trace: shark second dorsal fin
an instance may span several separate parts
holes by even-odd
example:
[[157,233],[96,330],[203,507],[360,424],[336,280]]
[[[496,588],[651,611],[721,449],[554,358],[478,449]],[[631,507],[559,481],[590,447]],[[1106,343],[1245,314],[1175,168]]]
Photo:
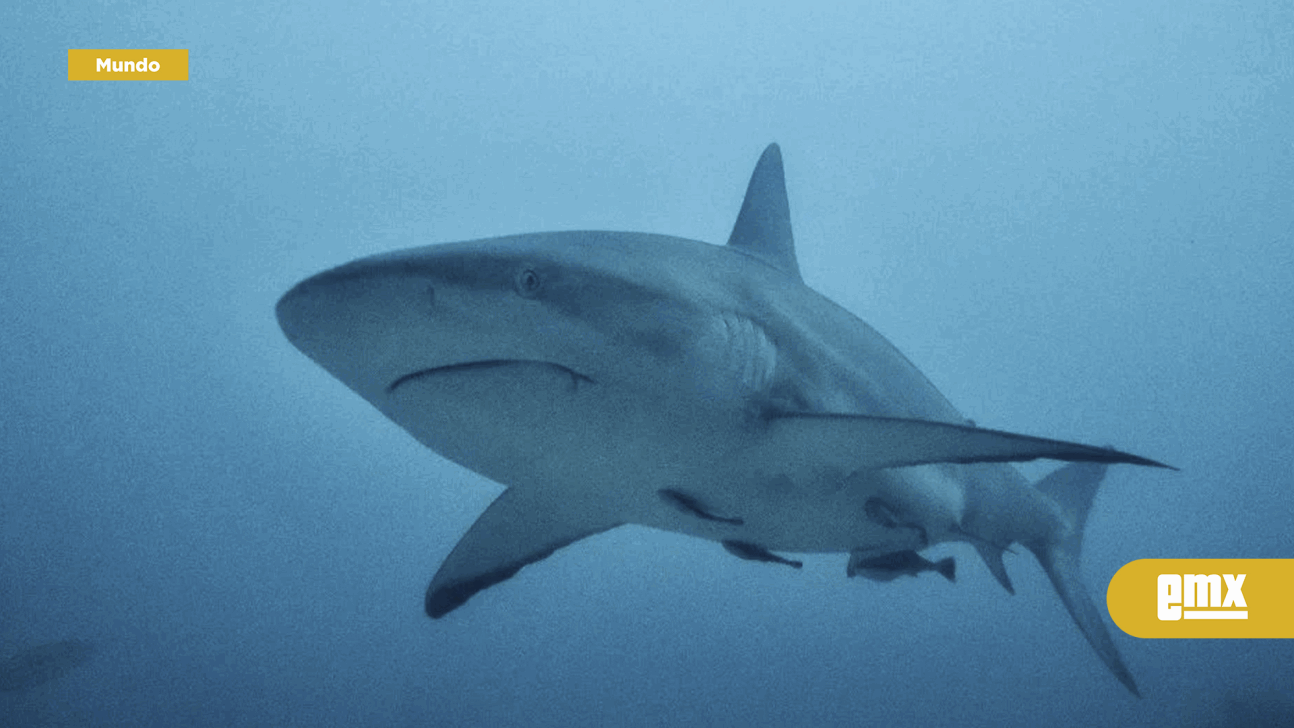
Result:
[[728,242],[730,247],[757,258],[797,280],[801,279],[795,252],[780,148],[774,142],[765,149],[752,174],[741,209]]

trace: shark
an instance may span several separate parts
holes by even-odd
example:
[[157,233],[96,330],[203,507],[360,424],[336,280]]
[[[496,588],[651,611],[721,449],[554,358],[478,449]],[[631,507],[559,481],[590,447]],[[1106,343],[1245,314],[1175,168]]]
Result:
[[[1081,632],[1113,675],[1136,696],[1139,691],[1078,571],[1087,512],[1109,465],[1170,466],[1119,450],[983,428],[963,416],[917,368],[874,328],[804,284],[797,262],[780,148],[772,143],[759,158],[726,246],[656,234],[601,231],[541,232],[426,246],[369,256],[320,273],[293,286],[276,304],[277,321],[289,342],[427,448],[505,487],[441,563],[426,592],[425,612],[441,619],[477,594],[572,544],[622,525],[635,524],[714,541],[739,558],[800,568],[801,562],[776,554],[862,553],[874,563],[908,563],[922,549],[946,542],[970,543],[1005,590],[1014,593],[1002,556],[1017,543],[1034,553]],[[1032,484],[1011,463],[1039,459],[1068,463]]]

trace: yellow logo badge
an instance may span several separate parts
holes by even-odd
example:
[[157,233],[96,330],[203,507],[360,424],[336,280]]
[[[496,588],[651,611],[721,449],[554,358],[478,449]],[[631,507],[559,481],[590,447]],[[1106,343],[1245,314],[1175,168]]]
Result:
[[68,80],[188,80],[188,49],[68,49]]
[[1294,638],[1294,559],[1141,559],[1125,565],[1112,577],[1107,593],[1107,603],[1111,617],[1120,628],[1131,635],[1142,638]]

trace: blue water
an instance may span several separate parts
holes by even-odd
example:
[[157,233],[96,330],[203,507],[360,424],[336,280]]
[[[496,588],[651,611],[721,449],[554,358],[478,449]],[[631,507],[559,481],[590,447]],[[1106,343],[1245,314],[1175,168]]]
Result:
[[[422,614],[422,593],[439,563],[499,488],[429,452],[290,346],[276,327],[272,305],[297,280],[355,257],[415,245],[548,229],[635,229],[724,243],[755,160],[770,140],[782,144],[802,272],[807,283],[876,326],[979,425],[1117,447],[1179,466],[1180,473],[1113,467],[1089,519],[1082,571],[1097,598],[1120,565],[1144,557],[1294,557],[1294,142],[1294,5],[1287,2],[992,3],[921,1],[898,3],[677,4],[652,8],[581,2],[486,2],[465,10],[415,3],[8,3],[0,13],[0,653],[72,637],[100,645],[92,659],[51,682],[0,696],[0,724],[127,726],[972,726],[1228,724],[1294,718],[1294,642],[1116,640],[1147,698],[1134,701],[1097,660],[1027,551],[1006,558],[1018,595],[1006,595],[967,545],[931,550],[959,559],[956,586],[930,574],[885,585],[844,578],[845,556],[808,556],[802,572],[736,560],[715,544],[629,526],[572,546],[434,623]],[[67,48],[189,48],[189,82],[66,82]]]

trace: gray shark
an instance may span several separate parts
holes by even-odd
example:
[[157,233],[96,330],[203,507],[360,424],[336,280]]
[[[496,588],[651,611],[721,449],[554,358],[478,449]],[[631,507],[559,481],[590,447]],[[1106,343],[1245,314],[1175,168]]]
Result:
[[[429,246],[364,258],[313,276],[291,289],[277,304],[278,321],[290,342],[429,449],[506,487],[451,551],[426,590],[425,611],[436,619],[564,546],[623,524],[638,524],[719,542],[740,558],[796,564],[771,552],[901,554],[951,540],[971,543],[1003,586],[1011,590],[1001,553],[1015,542],[1034,552],[1077,624],[1107,666],[1135,694],[1137,689],[1077,571],[1084,516],[1108,464],[1167,465],[1116,450],[979,428],[961,414],[896,348],[863,321],[806,286],[797,265],[779,148],[771,144],[759,160],[726,247],[653,234],[595,231],[536,233]],[[1040,458],[1074,461],[1034,487],[1007,463]]]

